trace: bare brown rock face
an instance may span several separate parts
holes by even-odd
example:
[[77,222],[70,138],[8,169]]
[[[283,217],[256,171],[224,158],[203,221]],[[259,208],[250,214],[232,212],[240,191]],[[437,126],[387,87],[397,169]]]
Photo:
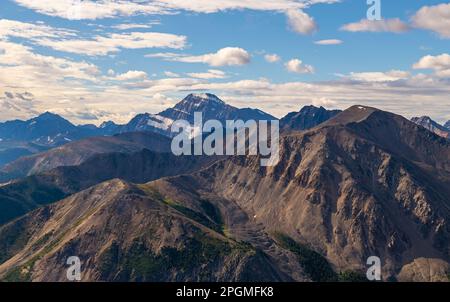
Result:
[[[7,281],[67,281],[65,264],[69,256],[78,256],[82,262],[83,281],[241,281],[272,280],[285,281],[292,280],[278,269],[265,254],[250,245],[233,240],[225,236],[219,229],[214,227],[215,222],[211,218],[198,214],[194,217],[180,205],[176,206],[169,200],[150,187],[131,185],[119,180],[112,180],[77,194],[58,203],[38,210],[0,229],[0,242],[5,242],[7,236],[14,244],[3,250],[0,269],[0,279]],[[204,225],[209,221],[210,228]]]
[[109,181],[83,191],[54,204],[37,210],[0,228],[1,255],[0,260],[0,280],[64,280],[67,256],[78,255],[84,264],[83,280],[168,281],[241,281],[245,280],[300,281],[339,281],[343,272],[365,272],[368,256],[378,256],[382,261],[382,280],[417,281],[445,281],[450,260],[450,142],[399,116],[367,107],[354,106],[312,130],[282,136],[280,143],[280,162],[274,167],[262,167],[258,156],[242,156],[226,158],[190,174],[164,178],[142,185],[134,185],[118,180]]
[[276,167],[261,167],[257,157],[238,157],[215,164],[210,168],[191,176],[194,180],[185,180],[184,183],[200,183],[203,190],[235,203],[247,213],[255,223],[261,223],[267,232],[282,232],[310,246],[323,255],[339,270],[358,270],[366,267],[366,259],[372,255],[382,258],[384,279],[395,276],[403,266],[419,258],[438,258],[448,263],[450,256],[449,244],[450,234],[449,220],[450,210],[450,146],[448,142],[399,116],[367,107],[355,106],[318,128],[302,133],[283,137],[281,141],[281,160]]

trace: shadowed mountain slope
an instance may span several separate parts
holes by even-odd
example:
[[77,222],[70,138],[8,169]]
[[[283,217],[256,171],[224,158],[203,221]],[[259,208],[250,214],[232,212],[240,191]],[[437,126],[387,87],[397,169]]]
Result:
[[107,180],[118,178],[137,183],[144,183],[158,178],[188,173],[198,170],[215,161],[215,157],[186,156],[178,157],[170,153],[159,153],[145,149],[141,151],[129,154],[121,153],[96,154],[78,166],[62,166],[49,171],[23,178],[0,187],[0,225],[36,208],[59,200],[65,197]]
[[170,152],[170,146],[171,142],[169,138],[155,133],[145,132],[132,132],[109,137],[98,137],[90,138],[70,143],[60,147],[49,150],[49,151],[19,159],[7,165],[0,170],[0,181],[5,182],[9,180],[47,171],[62,166],[70,166],[79,165],[94,155],[98,154],[115,153],[130,153],[137,152],[145,148],[151,150],[158,152]]

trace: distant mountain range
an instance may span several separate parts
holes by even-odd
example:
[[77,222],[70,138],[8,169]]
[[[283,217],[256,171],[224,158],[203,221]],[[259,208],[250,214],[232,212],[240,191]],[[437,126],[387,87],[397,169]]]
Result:
[[[190,94],[172,108],[167,109],[158,114],[141,113],[136,116],[126,124],[120,125],[110,121],[104,122],[100,126],[90,125],[75,125],[58,115],[48,112],[26,121],[16,120],[0,123],[0,167],[21,157],[37,153],[89,137],[110,136],[123,133],[134,132],[142,132],[146,131],[156,133],[169,137],[173,135],[169,129],[175,120],[183,119],[193,123],[194,112],[202,112],[204,120],[216,119],[222,122],[226,120],[273,120],[277,118],[258,109],[244,108],[238,108],[228,105],[216,96],[212,94]],[[340,110],[328,110],[322,107],[305,106],[298,112],[292,112],[280,119],[280,129],[292,131],[307,130],[324,122],[341,112]],[[412,121],[441,136],[450,138],[450,121],[443,126],[434,121],[428,116],[412,118]]]
[[436,122],[431,119],[431,118],[427,116],[424,116],[420,117],[414,117],[410,120],[417,124],[427,129],[432,132],[436,133],[438,135],[446,138],[450,138],[450,121],[449,121],[443,126]]
[[[77,126],[67,128],[67,135],[81,131],[106,131],[100,136],[82,138],[34,155],[19,158],[0,169],[0,281],[66,281],[66,258],[77,254],[83,262],[82,281],[365,281],[366,259],[374,255],[382,258],[382,277],[384,281],[448,281],[450,272],[450,140],[437,135],[446,128],[427,118],[409,120],[397,115],[366,106],[354,106],[342,112],[308,106],[281,119],[280,160],[274,167],[261,166],[259,156],[174,156],[170,150],[171,137],[167,130],[175,119],[185,119],[191,122],[195,111],[203,111],[204,118],[227,119],[274,119],[269,115],[254,109],[236,109],[210,94],[192,95],[159,115],[139,114],[126,125],[107,123],[99,127]],[[20,138],[29,140],[44,136],[40,133]],[[47,114],[50,120],[59,120],[62,126],[68,127],[67,123]]]
[[0,139],[3,141],[25,141],[37,144],[37,145],[50,146],[50,147],[59,145],[88,136],[93,129],[86,127],[78,127],[58,115],[47,112],[37,117],[26,121],[15,120],[2,123],[0,125]]
[[44,151],[45,150],[90,136],[96,135],[95,131],[91,128],[83,126],[77,127],[58,115],[47,112],[37,117],[26,121],[17,120],[0,123],[0,166],[12,161],[20,157]]
[[20,157],[39,152],[85,138],[97,136],[109,136],[122,133],[142,131],[149,131],[171,137],[170,127],[175,120],[184,119],[192,123],[195,112],[202,112],[204,119],[216,119],[223,121],[228,119],[255,120],[272,120],[276,118],[259,110],[247,108],[239,109],[226,104],[216,96],[211,94],[190,94],[174,107],[155,115],[147,113],[139,114],[128,123],[124,125],[118,125],[111,121],[105,122],[98,127],[94,125],[84,125],[76,126],[60,116],[47,112],[35,118],[25,121],[16,120],[0,123],[0,167]]
[[446,129],[450,129],[450,120],[448,121],[444,124],[444,126]]

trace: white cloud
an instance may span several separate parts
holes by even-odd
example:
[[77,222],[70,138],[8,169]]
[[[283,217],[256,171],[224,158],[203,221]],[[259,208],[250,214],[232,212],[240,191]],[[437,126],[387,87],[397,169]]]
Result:
[[245,50],[241,48],[233,47],[227,47],[221,49],[215,53],[205,54],[206,55],[186,57],[180,61],[194,63],[198,62],[202,63],[206,63],[212,66],[220,66],[243,65],[250,63],[250,54]]
[[384,32],[401,33],[405,32],[409,30],[409,26],[398,18],[393,19],[379,20],[372,21],[367,19],[363,19],[358,22],[352,23],[347,24],[341,27],[341,30],[352,32]]
[[15,37],[28,39],[49,38],[56,38],[71,37],[76,36],[76,32],[71,30],[65,29],[56,29],[52,27],[42,24],[27,23],[13,20],[4,19],[0,19],[0,39],[6,40],[9,37]]
[[109,18],[119,16],[129,16],[141,13],[148,14],[152,14],[163,13],[167,10],[156,5],[147,5],[129,1],[115,1],[71,0],[49,0],[45,1],[35,0],[13,0],[18,4],[46,15],[55,16],[71,20],[94,19]]
[[142,82],[136,83],[132,83],[124,87],[130,88],[136,90],[140,89],[140,91],[150,94],[156,93],[171,92],[177,91],[181,89],[182,90],[197,84],[203,83],[204,81],[198,79],[190,78],[185,78],[179,77],[181,78],[167,78],[152,80],[147,80]]
[[203,79],[222,79],[226,77],[226,73],[220,70],[211,69],[206,72],[202,73],[188,73],[187,75],[194,78]]
[[[35,86],[33,80],[42,77],[42,81],[48,80],[49,81],[53,80],[60,81],[68,78],[92,81],[97,81],[96,76],[100,74],[99,69],[95,65],[84,62],[77,62],[66,59],[40,55],[32,52],[31,48],[23,45],[0,40],[0,64],[4,77],[0,81],[4,85],[20,82],[26,87],[25,82],[31,87]],[[22,79],[13,77],[18,74],[24,75]]]
[[301,10],[289,10],[285,13],[288,19],[288,23],[291,29],[296,32],[302,34],[310,34],[317,30],[317,25],[313,18]]
[[181,49],[185,47],[186,43],[186,37],[172,34],[152,32],[130,32],[132,33],[120,34],[110,34],[106,36],[97,36],[92,39],[67,39],[63,40],[45,39],[41,39],[37,41],[40,45],[50,47],[56,50],[72,53],[83,54],[93,56],[102,56],[110,53],[117,52],[121,49],[134,49],[157,48],[164,48]]
[[410,73],[408,72],[397,70],[390,70],[392,71],[384,72],[352,72],[348,77],[349,79],[357,81],[370,82],[389,82],[407,79],[410,77]]
[[436,75],[439,77],[450,77],[450,55],[448,54],[440,54],[442,55],[434,56],[428,55],[423,57],[416,63],[413,66],[414,69],[429,69],[434,70]]
[[165,53],[154,53],[145,55],[145,57],[150,58],[160,58],[169,61],[175,61],[180,58],[187,56],[188,55],[182,54],[173,53],[167,52],[163,52]]
[[56,50],[65,52],[95,56],[98,55],[106,55],[110,53],[117,52],[121,49],[169,48],[176,49],[181,49],[185,47],[187,38],[183,36],[165,33],[151,32],[112,33],[104,36],[97,35],[91,39],[76,39],[78,32],[71,30],[54,28],[46,25],[29,23],[2,19],[0,22],[0,39],[6,40],[10,37],[16,37],[30,39],[33,43],[52,48]]
[[160,58],[164,59],[168,61],[172,61],[188,63],[202,63],[207,64],[214,67],[223,66],[244,65],[250,63],[251,57],[249,53],[245,50],[241,48],[235,47],[227,47],[221,49],[215,53],[211,53],[202,55],[195,56],[183,54],[167,53],[158,53],[146,55],[146,57],[156,58]]
[[126,23],[124,24],[120,24],[113,26],[112,27],[112,28],[120,30],[140,29],[148,29],[152,27],[153,23],[147,24],[130,23]]
[[343,43],[343,41],[338,39],[326,39],[328,40],[323,40],[315,41],[314,43],[318,45],[339,45]]
[[[19,118],[28,118],[38,112],[49,110],[60,112],[66,117],[77,123],[95,122],[97,124],[105,120],[114,120],[120,123],[128,122],[137,113],[147,112],[156,113],[172,105],[190,91],[209,91],[217,94],[223,99],[233,105],[240,107],[255,107],[280,117],[289,112],[307,104],[314,104],[343,109],[355,104],[363,104],[398,113],[410,117],[418,112],[432,116],[438,120],[450,116],[450,82],[444,78],[436,78],[430,75],[420,75],[400,80],[374,81],[374,77],[360,77],[359,81],[352,80],[347,77],[340,80],[317,82],[293,82],[275,83],[265,79],[221,82],[198,78],[167,78],[151,80],[147,78],[137,82],[112,82],[98,74],[98,69],[89,64],[33,54],[30,49],[18,44],[0,41],[0,47],[4,52],[0,51],[0,96],[7,92],[14,94],[26,91],[32,94],[32,104],[7,97],[0,98],[0,120]],[[401,73],[385,72],[391,77],[402,77]],[[434,66],[432,63],[418,66]],[[98,120],[89,120],[95,116]],[[70,107],[71,111],[64,110]]]
[[172,98],[165,95],[161,93],[156,93],[152,96],[152,100],[153,102],[163,106],[170,106],[174,105],[177,101]]
[[314,4],[321,3],[336,3],[340,0],[275,0],[271,1],[251,0],[230,0],[222,1],[188,0],[135,0],[131,1],[117,0],[106,0],[102,1],[86,0],[48,0],[44,1],[40,0],[13,0],[18,4],[43,14],[74,20],[107,18],[123,16],[130,16],[138,14],[166,14],[175,13],[179,11],[189,11],[199,13],[214,13],[219,11],[248,9],[255,10],[284,12],[288,10],[295,10],[307,8]]
[[175,78],[180,76],[179,74],[169,71],[165,71],[164,74],[165,76],[170,77],[175,77]]
[[439,34],[443,38],[450,38],[450,3],[443,3],[438,5],[432,6],[425,6],[420,9],[411,19],[413,26],[419,28],[433,31]]
[[310,73],[314,73],[314,68],[313,66],[304,64],[301,60],[297,59],[292,59],[285,64],[286,69],[290,72],[297,73],[303,73],[301,74]]
[[117,75],[114,79],[117,80],[122,81],[126,81],[143,80],[147,78],[148,77],[147,73],[143,71],[132,70],[125,73]]
[[266,61],[270,63],[274,63],[280,61],[281,59],[279,55],[275,54],[266,54],[264,57]]
[[3,95],[0,95],[0,117],[11,115],[19,118],[25,119],[32,115],[36,115],[41,113],[35,109],[38,104],[38,102],[31,93],[27,92],[21,93],[15,93],[7,91],[3,91]]
[[337,102],[328,98],[324,97],[318,97],[320,98],[315,98],[312,100],[312,104],[315,106],[319,107],[323,106],[321,107],[331,108],[336,106],[337,104]]
[[[51,108],[57,104],[64,106],[60,101],[67,98],[67,95],[75,95],[71,98],[70,106],[78,106],[77,101],[90,84],[95,85],[99,83],[101,79],[99,69],[95,65],[84,62],[78,62],[67,59],[41,55],[33,52],[32,48],[19,44],[0,40],[0,84],[1,82],[0,94],[9,91],[15,92],[15,99],[3,99],[0,103],[0,119],[4,120],[14,118],[28,118],[37,113],[41,113]],[[22,92],[27,90],[27,95],[32,95],[33,102],[24,100],[28,97],[23,94],[17,94]]]

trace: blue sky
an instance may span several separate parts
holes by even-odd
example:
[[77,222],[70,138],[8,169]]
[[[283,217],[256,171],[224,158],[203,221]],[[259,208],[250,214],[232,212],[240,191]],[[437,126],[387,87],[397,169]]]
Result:
[[252,0],[220,0],[101,1],[57,0],[45,1],[23,0],[2,0],[0,12],[0,120],[27,118],[46,110],[58,113],[78,123],[100,123],[105,120],[126,121],[139,112],[158,112],[174,104],[188,93],[208,91],[216,94],[227,102],[239,107],[257,107],[279,117],[308,104],[343,109],[354,104],[370,105],[408,116],[427,114],[442,122],[450,119],[450,3],[443,1],[381,0],[382,21],[369,21],[366,17],[368,6],[365,0],[277,0],[268,2]]

